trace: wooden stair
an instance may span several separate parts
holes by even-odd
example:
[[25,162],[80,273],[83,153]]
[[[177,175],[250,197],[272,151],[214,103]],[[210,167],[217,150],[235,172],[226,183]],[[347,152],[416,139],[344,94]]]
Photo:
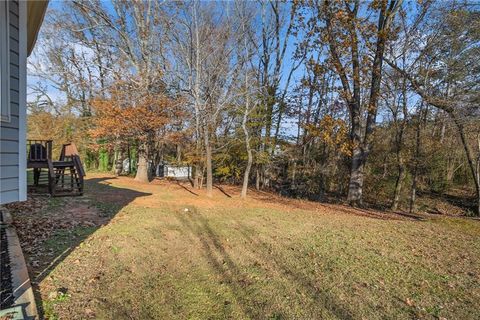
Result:
[[83,172],[83,168],[77,156],[72,156],[72,161],[56,161],[52,163],[55,181],[54,181],[52,190],[51,191],[52,196],[62,196],[79,195],[83,195],[83,191],[84,183],[83,178],[85,174]]

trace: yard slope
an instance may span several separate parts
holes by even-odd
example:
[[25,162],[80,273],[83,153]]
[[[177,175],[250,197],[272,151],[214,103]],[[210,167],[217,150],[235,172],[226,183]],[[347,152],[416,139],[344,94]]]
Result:
[[158,181],[147,184],[137,183],[127,177],[116,178],[98,174],[88,176],[85,197],[54,200],[22,219],[58,216],[68,227],[53,230],[38,244],[40,256],[30,253],[30,265],[46,318],[55,319],[226,319],[389,319],[410,318],[433,319],[473,319],[480,313],[480,222],[466,219],[439,217],[419,220],[393,214],[281,198],[272,194],[252,191],[251,200],[239,200],[239,190],[233,187],[216,187],[213,200],[186,184]]

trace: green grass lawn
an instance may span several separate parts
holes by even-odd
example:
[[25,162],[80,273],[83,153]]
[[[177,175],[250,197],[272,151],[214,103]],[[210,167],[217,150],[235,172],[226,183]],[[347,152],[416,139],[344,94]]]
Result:
[[366,215],[338,206],[309,206],[304,202],[272,200],[258,197],[246,202],[240,201],[234,193],[230,198],[219,192],[213,200],[207,200],[203,194],[196,195],[172,183],[136,184],[129,178],[109,179],[90,177],[85,198],[66,199],[64,205],[73,206],[80,201],[90,201],[92,209],[109,219],[103,227],[84,227],[88,235],[76,226],[69,239],[64,232],[57,233],[43,244],[57,254],[64,244],[72,249],[38,285],[46,317],[52,319],[310,319],[478,319],[480,312],[480,221],[449,218],[438,218],[420,221],[379,214]]

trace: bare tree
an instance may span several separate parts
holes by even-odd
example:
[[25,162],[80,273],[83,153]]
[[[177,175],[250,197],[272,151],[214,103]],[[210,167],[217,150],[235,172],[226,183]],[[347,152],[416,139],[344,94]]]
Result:
[[[208,196],[212,196],[213,188],[213,167],[212,163],[213,149],[212,144],[216,137],[217,126],[222,113],[236,94],[234,89],[240,68],[240,62],[234,60],[235,46],[235,39],[232,27],[232,18],[228,13],[228,7],[219,7],[214,3],[210,3],[208,7],[200,6],[199,0],[183,4],[178,7],[180,19],[176,23],[174,32],[171,36],[173,47],[179,49],[175,57],[178,78],[182,75],[187,75],[187,81],[178,80],[183,91],[190,95],[190,102],[193,107],[195,128],[196,151],[198,159],[203,147],[205,154],[206,187]],[[200,172],[197,158],[195,185],[199,187]],[[224,10],[222,18],[217,21],[213,15],[217,11]]]
[[[427,34],[421,39],[422,43],[417,43],[411,53],[411,63],[404,67],[398,65],[390,58],[386,60],[391,67],[408,79],[414,91],[427,103],[445,112],[453,122],[456,128],[467,159],[467,163],[473,179],[477,197],[477,214],[480,215],[480,181],[476,157],[469,141],[465,127],[465,122],[478,116],[478,102],[480,101],[477,69],[479,62],[477,57],[478,51],[479,36],[477,31],[479,26],[477,14],[462,9],[463,5],[453,4],[447,7],[440,6],[436,16],[431,17],[426,24],[422,25],[424,33],[427,29]],[[417,32],[420,25],[413,24],[406,34]]]
[[252,103],[252,97],[254,97],[258,90],[251,90],[255,88],[254,77],[250,77],[253,68],[253,58],[254,54],[252,49],[255,38],[255,33],[251,31],[252,15],[248,14],[247,10],[248,8],[246,3],[237,2],[236,9],[237,11],[238,23],[241,27],[241,37],[238,38],[243,44],[242,50],[239,50],[239,59],[242,62],[244,75],[244,91],[243,98],[244,104],[242,122],[241,126],[245,137],[245,144],[247,155],[247,162],[243,177],[243,181],[241,193],[241,198],[246,200],[250,176],[250,174],[253,162],[253,149],[251,143],[251,137],[248,124],[250,115],[257,104],[256,100]]

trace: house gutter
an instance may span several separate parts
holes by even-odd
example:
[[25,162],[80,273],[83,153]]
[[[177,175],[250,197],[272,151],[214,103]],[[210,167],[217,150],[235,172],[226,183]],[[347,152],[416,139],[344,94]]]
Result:
[[37,39],[38,33],[43,22],[45,14],[48,4],[49,0],[28,0],[27,3],[27,56],[30,55],[35,45]]

